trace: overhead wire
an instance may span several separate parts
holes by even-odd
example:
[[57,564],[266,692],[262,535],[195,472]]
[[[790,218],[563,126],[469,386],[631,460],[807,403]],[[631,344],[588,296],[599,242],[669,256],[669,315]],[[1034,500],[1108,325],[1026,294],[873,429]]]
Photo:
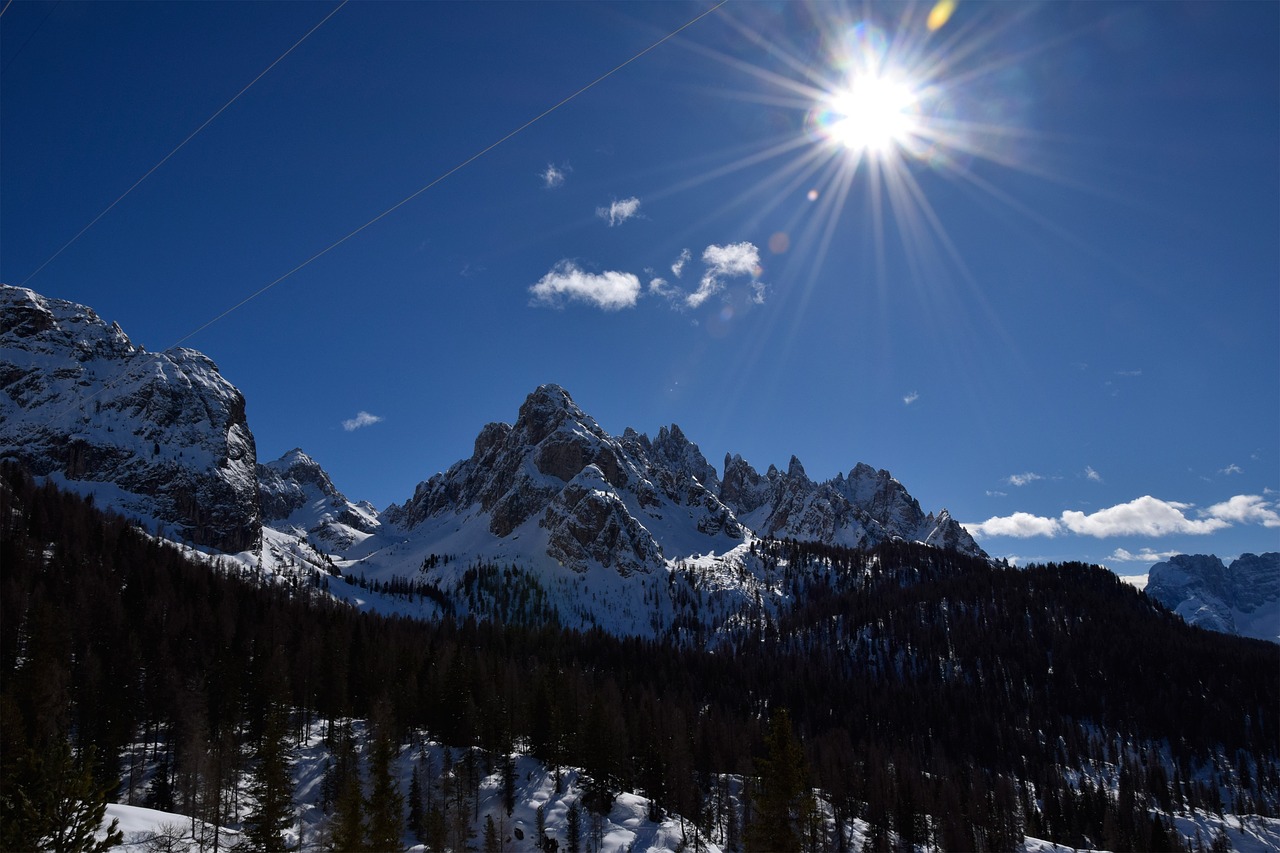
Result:
[[456,165],[352,231],[309,257],[299,264],[176,341],[172,346],[179,346],[188,340],[285,280],[427,191],[589,90],[619,71],[647,54],[694,24],[721,8],[729,0],[720,0],[716,4],[593,80],[481,150]]
[[[626,67],[724,6],[730,0],[720,0],[717,3],[649,45],[487,146],[446,171],[428,183],[329,245],[309,257],[288,271],[177,340],[165,350],[174,349],[246,304],[274,287],[475,161]],[[98,396],[128,374],[127,368],[115,379],[106,382],[94,392],[58,413],[47,422],[51,424]],[[341,4],[262,73],[268,71],[345,4],[349,0],[342,0]],[[260,75],[192,134],[197,133],[259,79]],[[32,276],[54,259],[50,257]],[[108,207],[94,222],[112,208]],[[163,159],[149,174],[163,164]],[[80,234],[95,224],[91,222]],[[165,160],[179,149],[175,148]],[[190,137],[177,147],[187,143]]]
[[[56,0],[33,30],[31,30],[27,37],[19,47],[10,55],[2,68],[0,68],[0,74],[7,72],[9,68],[16,59],[40,30],[56,8],[60,5],[61,0]],[[0,19],[4,15],[14,0],[8,0],[4,7],[0,9]]]
[[136,181],[92,220],[22,281],[20,286],[24,286],[96,224],[157,170],[200,133],[268,73],[347,4],[350,0],[341,0],[338,5],[254,78]]

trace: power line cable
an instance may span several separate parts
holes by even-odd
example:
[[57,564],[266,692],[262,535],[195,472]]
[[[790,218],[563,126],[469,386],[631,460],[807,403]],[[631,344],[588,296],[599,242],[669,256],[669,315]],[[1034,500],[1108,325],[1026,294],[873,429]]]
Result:
[[[691,26],[724,6],[729,0],[720,0],[716,4],[580,88],[478,152],[469,157],[365,223],[305,260],[277,278],[179,339],[163,351],[174,349],[244,305],[261,295],[452,175],[520,133],[532,125],[676,36]],[[52,417],[45,426],[50,425],[101,394],[129,373],[126,368],[116,379],[107,381],[96,391]]]
[[27,277],[19,286],[24,286],[82,236],[152,174],[171,158],[268,73],[350,1],[342,0],[337,6],[268,66],[167,154],[132,185]]
[[311,256],[285,273],[179,339],[172,346],[177,347],[249,302],[261,295],[401,207],[523,131],[537,122],[661,45],[726,4],[729,0],[721,0],[713,6],[648,46],[620,64],[596,78],[483,149],[469,157],[365,223]]
[[[56,8],[60,4],[61,0],[56,0],[49,9],[49,10],[14,53],[10,55],[8,59],[0,70],[0,74],[6,73],[8,69],[29,43],[40,30]],[[2,17],[14,0],[9,0],[0,11],[0,19]]]

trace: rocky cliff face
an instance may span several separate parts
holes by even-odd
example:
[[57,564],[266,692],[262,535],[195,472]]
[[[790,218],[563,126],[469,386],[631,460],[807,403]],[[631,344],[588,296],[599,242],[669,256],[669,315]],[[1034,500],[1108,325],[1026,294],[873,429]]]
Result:
[[792,457],[785,474],[771,466],[763,477],[737,455],[727,456],[720,498],[747,526],[762,535],[868,548],[888,539],[917,541],[977,556],[984,554],[973,538],[944,510],[937,515],[925,514],[916,500],[887,472],[859,463],[849,473],[821,483],[810,480],[798,458]]
[[244,398],[204,355],[186,348],[153,354],[133,345],[118,325],[105,323],[91,308],[45,297],[27,289],[0,285],[0,456],[17,460],[39,475],[52,475],[85,485],[99,483],[113,487],[108,501],[123,511],[169,525],[177,535],[193,543],[228,552],[248,551],[259,543],[261,527],[255,475],[255,442],[246,422]]
[[545,555],[579,572],[596,563],[624,574],[650,571],[669,559],[730,548],[751,533],[852,546],[872,546],[891,537],[919,541],[975,555],[984,553],[948,514],[928,515],[890,474],[859,464],[849,474],[820,484],[810,480],[795,457],[785,474],[771,467],[763,477],[738,456],[726,457],[723,480],[677,425],[662,428],[654,439],[628,428],[619,439],[609,435],[557,385],[543,385],[526,399],[514,424],[489,424],[477,437],[472,456],[418,486],[411,501],[386,509],[385,519],[410,532],[432,520],[466,515],[454,528],[483,523],[492,537],[513,539],[524,526],[534,524],[548,536]]
[[1245,553],[1228,566],[1214,555],[1179,555],[1153,566],[1149,572],[1146,593],[1183,617],[1187,622],[1212,630],[1280,642],[1280,551],[1257,555]]
[[[706,536],[740,540],[745,532],[712,491],[691,473],[714,478],[714,471],[676,427],[662,432],[657,443],[630,430],[620,439],[611,436],[579,408],[562,387],[544,384],[527,397],[514,424],[488,424],[477,437],[472,456],[418,486],[409,502],[387,508],[383,516],[390,522],[410,531],[430,519],[474,510],[493,537],[506,538],[530,523],[547,534],[546,556],[579,572],[595,563],[627,574],[662,567],[664,548],[691,529]],[[673,458],[681,464],[669,467]]]
[[293,449],[275,461],[257,466],[258,493],[264,523],[275,529],[289,532],[311,541],[326,552],[343,553],[378,530],[380,523],[376,509],[367,502],[353,503],[334,486],[328,474],[312,459],[300,449]]

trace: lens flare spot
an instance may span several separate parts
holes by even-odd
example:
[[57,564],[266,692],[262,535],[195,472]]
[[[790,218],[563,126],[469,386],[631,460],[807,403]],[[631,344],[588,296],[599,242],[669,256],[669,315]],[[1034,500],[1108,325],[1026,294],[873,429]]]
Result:
[[773,254],[782,254],[789,250],[790,244],[790,236],[785,232],[776,232],[769,238],[768,247]]
[[816,202],[819,198],[819,194],[818,189],[814,188],[810,189],[806,195],[808,201],[812,202]]
[[927,18],[926,25],[930,32],[935,32],[947,24],[954,12],[957,6],[956,0],[940,0],[932,8]]

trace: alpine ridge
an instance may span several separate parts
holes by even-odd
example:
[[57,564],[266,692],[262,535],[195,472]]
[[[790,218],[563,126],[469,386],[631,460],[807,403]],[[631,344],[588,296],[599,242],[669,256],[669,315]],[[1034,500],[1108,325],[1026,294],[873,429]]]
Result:
[[1227,565],[1214,555],[1178,555],[1152,566],[1145,589],[1147,594],[1184,618],[1188,623],[1215,631],[1280,642],[1280,552],[1269,552],[1259,555],[1245,553]]
[[89,307],[39,295],[29,289],[0,285],[0,426],[0,457],[15,460],[33,472],[85,490],[120,491],[108,500],[123,512],[156,522],[169,537],[231,553],[256,549],[261,533],[254,438],[246,422],[244,397],[205,355],[185,347],[154,354],[134,345],[117,324],[107,324]]
[[337,573],[381,584],[430,583],[455,608],[468,565],[503,564],[529,573],[539,587],[550,591],[561,618],[626,634],[668,631],[680,618],[681,606],[666,581],[673,570],[694,565],[717,578],[719,610],[703,627],[722,625],[749,606],[780,606],[787,596],[771,582],[753,547],[762,537],[868,550],[888,541],[918,542],[975,557],[987,556],[948,512],[927,513],[890,473],[862,463],[828,481],[814,482],[794,456],[784,473],[772,466],[762,475],[737,454],[727,455],[720,474],[677,424],[663,425],[653,437],[630,428],[611,436],[557,384],[542,384],[526,397],[513,423],[489,423],[478,432],[470,456],[418,484],[411,497],[380,512],[367,502],[347,498],[317,462],[297,447],[273,462],[259,463],[242,396],[207,357],[189,348],[149,354],[86,306],[47,298],[27,289],[4,286],[0,293],[0,454],[177,539],[216,555],[229,555],[263,576]]

